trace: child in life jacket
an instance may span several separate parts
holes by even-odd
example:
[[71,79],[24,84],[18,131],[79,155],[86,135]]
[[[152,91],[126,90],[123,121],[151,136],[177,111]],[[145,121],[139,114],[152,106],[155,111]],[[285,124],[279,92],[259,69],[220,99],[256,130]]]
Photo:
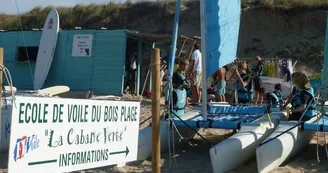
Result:
[[238,103],[250,103],[253,99],[253,92],[251,78],[247,73],[247,65],[246,61],[242,61],[238,63],[238,69],[235,69],[234,74],[237,79],[236,82],[236,88],[235,92],[237,92],[237,95]]
[[281,83],[280,85],[279,83],[274,86],[274,91],[266,94],[266,99],[269,105],[271,105],[271,107],[278,108],[281,106],[282,106],[283,103],[281,91],[282,91],[281,87]]
[[310,85],[308,77],[303,73],[299,72],[296,72],[292,74],[292,81],[295,86],[292,93],[289,97],[287,101],[281,108],[282,111],[286,108],[287,104],[291,102],[292,106],[291,113],[289,116],[289,120],[303,121],[307,121],[309,120],[316,115],[316,109],[315,111],[316,104],[315,95],[314,97],[313,89]]
[[172,102],[174,103],[170,104],[170,113],[173,114],[173,118],[175,116],[179,116],[179,117],[183,116],[185,112],[185,108],[187,100],[187,95],[186,88],[190,87],[189,86],[184,74],[185,74],[185,70],[186,70],[189,64],[189,61],[185,60],[181,60],[179,64],[179,68],[173,73],[172,83],[173,87],[172,98],[173,96]]

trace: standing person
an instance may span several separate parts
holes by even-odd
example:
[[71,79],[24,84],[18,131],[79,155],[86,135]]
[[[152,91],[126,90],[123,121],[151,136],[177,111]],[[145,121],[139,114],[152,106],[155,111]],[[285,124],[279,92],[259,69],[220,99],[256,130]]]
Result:
[[126,59],[126,68],[127,66],[126,73],[126,82],[125,80],[126,86],[126,91],[129,91],[130,93],[131,94],[135,92],[135,85],[136,77],[137,63],[137,59],[135,54],[131,52],[129,52]]
[[291,80],[291,74],[293,74],[293,67],[292,60],[289,58],[287,61],[287,72],[286,70],[287,76],[287,82],[290,82]]
[[252,76],[254,85],[255,93],[255,104],[263,104],[263,99],[265,91],[265,89],[261,78],[263,74],[263,64],[261,59],[258,55],[255,59],[256,63],[252,68]]
[[216,100],[216,101],[221,102],[226,102],[225,94],[226,90],[226,79],[227,69],[228,71],[227,66],[222,66],[224,67],[219,68],[215,73],[213,77],[214,80],[217,80],[216,89],[216,94],[215,92]]
[[286,60],[282,60],[282,64],[283,78],[286,76],[286,82],[290,82],[292,77],[291,75],[293,72],[292,64],[291,59],[286,59],[288,60],[284,59]]
[[253,97],[252,82],[250,76],[246,74],[247,70],[247,65],[246,61],[241,61],[238,66],[238,70],[236,69],[235,68],[234,74],[237,78],[237,79],[236,83],[237,87],[238,103],[248,103],[252,101]]
[[[191,79],[192,96],[192,100],[194,104],[198,104],[200,103],[201,93],[201,88],[202,70],[202,59],[199,45],[197,42],[194,46],[194,50],[192,56],[192,61],[191,65],[192,69],[190,74],[189,75]],[[204,94],[206,94],[205,92]]]

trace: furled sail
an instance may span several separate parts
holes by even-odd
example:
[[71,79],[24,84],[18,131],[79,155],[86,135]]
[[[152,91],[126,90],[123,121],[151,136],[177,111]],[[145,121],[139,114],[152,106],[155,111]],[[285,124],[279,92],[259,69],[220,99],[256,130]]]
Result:
[[206,77],[210,76],[219,68],[232,62],[236,59],[236,56],[238,40],[240,23],[241,9],[241,4],[240,0],[204,0],[205,4],[203,7],[204,13],[205,37],[205,43],[206,69]]
[[322,89],[323,87],[322,94],[322,100],[326,101],[327,93],[327,82],[326,84],[327,80],[328,74],[327,76],[328,70],[328,14],[327,12],[327,16],[326,35],[325,43],[324,58],[324,62],[323,69],[321,77]]

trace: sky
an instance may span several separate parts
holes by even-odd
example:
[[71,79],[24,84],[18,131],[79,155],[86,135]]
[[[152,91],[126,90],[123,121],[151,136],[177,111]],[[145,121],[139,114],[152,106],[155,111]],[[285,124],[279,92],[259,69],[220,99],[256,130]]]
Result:
[[43,7],[51,5],[56,6],[64,6],[68,7],[73,6],[77,4],[86,4],[95,3],[100,4],[105,3],[105,4],[111,1],[114,2],[122,2],[126,0],[4,0],[3,1],[0,6],[0,13],[13,14],[17,14],[16,1],[17,1],[18,6],[19,8],[19,12],[22,13],[26,12],[37,6],[39,6]]

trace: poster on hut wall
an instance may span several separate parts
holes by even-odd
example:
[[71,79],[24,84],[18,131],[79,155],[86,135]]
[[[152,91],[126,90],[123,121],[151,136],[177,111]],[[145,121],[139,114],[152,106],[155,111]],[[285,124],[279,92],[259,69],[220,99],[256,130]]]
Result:
[[140,102],[107,101],[74,99],[52,98],[22,97],[16,96],[16,107],[13,105],[8,167],[9,173],[31,172],[36,173],[59,172],[68,172],[124,163],[137,160],[138,141],[140,106]]
[[91,57],[92,53],[92,49],[93,35],[74,35],[73,41],[72,54],[73,57]]

